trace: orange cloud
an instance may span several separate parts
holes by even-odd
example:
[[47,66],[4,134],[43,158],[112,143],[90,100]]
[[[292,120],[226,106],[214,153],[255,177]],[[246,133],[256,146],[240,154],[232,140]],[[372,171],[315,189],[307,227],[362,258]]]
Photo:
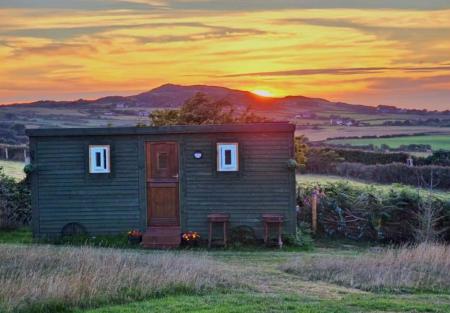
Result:
[[[269,90],[276,96],[296,94],[370,104],[392,104],[412,107],[431,106],[442,109],[450,108],[448,90],[450,38],[450,9],[430,6],[435,10],[426,10],[418,1],[414,9],[399,7],[391,8],[361,7],[328,8],[325,2],[319,1],[320,9],[297,5],[295,1],[278,7],[273,3],[260,6],[265,10],[254,10],[257,4],[251,1],[249,7],[235,8],[227,7],[221,2],[145,0],[119,1],[110,0],[100,5],[94,1],[82,1],[43,7],[46,1],[40,2],[42,7],[11,7],[0,9],[0,103],[45,98],[93,97],[107,93],[126,94],[139,90],[146,90],[166,82],[185,84],[214,84],[249,90]],[[393,97],[396,88],[409,91],[409,96]],[[426,101],[418,94],[429,95]]]

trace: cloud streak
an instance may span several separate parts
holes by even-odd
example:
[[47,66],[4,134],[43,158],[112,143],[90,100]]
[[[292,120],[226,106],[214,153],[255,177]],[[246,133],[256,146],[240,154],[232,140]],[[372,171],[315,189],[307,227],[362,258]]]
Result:
[[320,75],[324,74],[331,75],[355,75],[368,74],[383,73],[395,71],[410,72],[422,73],[427,72],[431,72],[450,71],[450,66],[437,66],[433,67],[373,67],[351,68],[338,68],[330,69],[326,68],[320,69],[302,69],[282,71],[261,72],[247,73],[240,73],[236,74],[224,75],[224,77],[232,77],[255,76],[293,76],[316,75]]
[[400,105],[413,107],[430,105],[419,94],[426,94],[442,106],[450,106],[450,100],[445,90],[450,69],[450,37],[450,2],[441,0],[421,1],[318,0],[314,1],[292,0],[271,1],[267,0],[226,1],[182,0],[94,0],[64,1],[48,0],[32,1],[20,0],[12,1],[0,0],[0,102],[47,98],[66,99],[74,95],[94,97],[113,90],[115,94],[126,94],[133,90],[146,90],[164,83],[221,85],[244,90],[268,89],[277,96],[296,94],[371,104],[375,102],[398,105],[392,85],[405,94]]

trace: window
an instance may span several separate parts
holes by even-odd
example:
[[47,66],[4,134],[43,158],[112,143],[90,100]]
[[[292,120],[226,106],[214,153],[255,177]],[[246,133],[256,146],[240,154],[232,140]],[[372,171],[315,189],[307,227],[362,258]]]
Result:
[[89,169],[90,173],[110,173],[110,145],[90,145],[89,148]]
[[238,143],[217,143],[217,171],[238,171],[239,167],[238,152]]
[[159,152],[158,154],[157,163],[157,167],[159,170],[162,169],[167,169],[168,167],[168,153],[163,152]]

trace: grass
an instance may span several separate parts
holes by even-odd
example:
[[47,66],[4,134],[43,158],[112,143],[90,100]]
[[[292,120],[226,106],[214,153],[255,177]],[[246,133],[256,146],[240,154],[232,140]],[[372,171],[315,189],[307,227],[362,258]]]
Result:
[[372,291],[427,291],[448,293],[450,289],[450,247],[436,244],[423,244],[416,246],[397,249],[392,248],[377,252],[360,255],[356,257],[331,256],[311,258],[299,257],[292,260],[281,267],[284,271],[298,275],[304,279],[330,282],[349,287]]
[[233,293],[214,293],[206,295],[189,296],[185,295],[167,297],[141,302],[137,302],[125,305],[111,306],[85,311],[77,311],[88,313],[154,313],[171,312],[175,313],[190,312],[200,312],[223,313],[227,312],[242,313],[281,312],[314,313],[378,312],[448,312],[450,308],[449,299],[428,295],[426,299],[384,295],[375,296],[371,295],[345,295],[338,299],[320,299],[293,294],[266,294],[246,292]]
[[439,135],[446,136],[450,135],[450,128],[448,127],[411,126],[373,126],[355,127],[333,126],[319,126],[317,127],[300,128],[296,130],[296,136],[305,135],[310,141],[322,141],[329,138],[342,137],[367,136],[399,135],[412,135],[420,133],[421,134],[423,133],[431,135]]
[[29,229],[24,227],[16,230],[6,230],[0,231],[0,242],[1,244],[5,243],[14,244],[28,244],[33,242],[33,240],[31,232]]
[[25,174],[23,170],[24,166],[24,163],[15,161],[10,161],[0,160],[0,167],[3,168],[5,174],[14,178],[18,180],[23,180],[21,179],[25,178]]
[[[374,255],[366,245],[337,241],[319,241],[315,250],[310,252],[268,249],[255,249],[251,251],[223,250],[166,251],[115,249],[38,245],[0,245],[0,301],[11,310],[26,312],[120,313],[169,312],[234,312],[238,313],[267,312],[415,312],[450,312],[450,295],[444,290],[436,290],[432,293],[410,291],[402,294],[391,294],[361,290],[328,282],[313,280],[281,270],[282,266],[300,258],[338,259],[343,258],[356,259]],[[0,232],[0,238],[5,238],[5,234]],[[434,260],[438,260],[439,255],[435,255]]]
[[327,142],[334,144],[349,144],[353,146],[357,146],[373,144],[375,146],[380,147],[380,145],[385,144],[392,148],[397,148],[402,145],[415,144],[427,144],[431,145],[432,149],[435,150],[443,149],[444,150],[450,150],[450,136],[446,135],[426,135],[422,136],[407,136],[401,137],[381,138],[347,139],[331,140]]
[[202,292],[231,286],[233,275],[226,275],[226,266],[210,259],[205,255],[180,254],[174,252],[142,253],[119,250],[83,247],[26,246],[0,245],[0,297],[4,310],[8,312],[37,310],[52,307],[79,307],[140,300],[154,296],[179,292],[188,293]]
[[266,294],[246,292],[240,293],[219,294],[215,293],[205,295],[190,296],[184,295],[172,296],[141,302],[136,302],[124,305],[110,306],[84,311],[74,311],[80,313],[119,313],[182,312],[200,312],[223,313],[227,312],[240,313],[279,312],[314,313],[343,313],[350,312],[354,313],[367,312],[377,313],[384,312],[430,312],[443,313],[449,312],[450,308],[448,297],[437,296],[426,294],[427,298],[380,295],[344,296],[340,299],[322,299],[300,296],[296,294]]

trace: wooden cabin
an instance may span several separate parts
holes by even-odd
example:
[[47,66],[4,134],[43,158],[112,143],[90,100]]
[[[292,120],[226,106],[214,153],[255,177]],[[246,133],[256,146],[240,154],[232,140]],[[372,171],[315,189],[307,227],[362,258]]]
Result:
[[259,123],[253,124],[147,127],[101,128],[29,129],[31,162],[33,170],[31,176],[32,185],[33,233],[36,238],[60,236],[69,225],[79,225],[91,236],[123,233],[135,228],[144,232],[145,247],[178,246],[181,232],[196,231],[204,238],[208,237],[208,213],[229,213],[229,227],[245,225],[253,228],[257,237],[262,239],[263,231],[262,214],[281,214],[283,218],[283,233],[294,234],[296,227],[295,196],[295,171],[288,166],[288,161],[294,157],[294,125],[287,123]]

